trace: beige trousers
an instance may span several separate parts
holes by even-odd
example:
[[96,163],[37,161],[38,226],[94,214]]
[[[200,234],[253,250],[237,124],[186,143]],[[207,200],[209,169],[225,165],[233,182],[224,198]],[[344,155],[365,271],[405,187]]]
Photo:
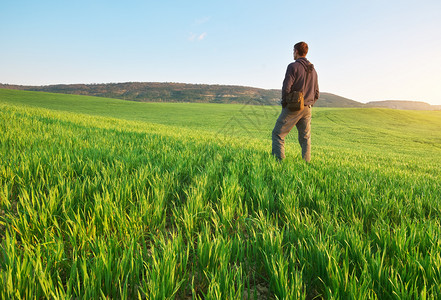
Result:
[[310,162],[311,156],[311,112],[312,108],[310,106],[306,106],[302,111],[295,111],[293,112],[286,108],[282,108],[282,111],[276,122],[275,126],[272,132],[272,154],[280,160],[285,159],[285,138],[294,126],[296,126],[298,131],[298,138],[302,151],[302,157],[306,162]]

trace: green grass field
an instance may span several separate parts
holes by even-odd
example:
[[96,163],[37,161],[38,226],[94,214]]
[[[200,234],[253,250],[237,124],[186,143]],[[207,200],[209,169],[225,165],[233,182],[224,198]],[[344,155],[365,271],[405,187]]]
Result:
[[279,112],[280,107],[212,104],[140,103],[111,99],[32,92],[0,90],[0,299],[94,299],[98,298],[163,299],[437,299],[441,293],[441,112],[362,109],[315,108],[313,112],[312,163],[306,166],[301,160],[295,129],[287,139],[287,159],[279,164],[271,156],[271,131]]

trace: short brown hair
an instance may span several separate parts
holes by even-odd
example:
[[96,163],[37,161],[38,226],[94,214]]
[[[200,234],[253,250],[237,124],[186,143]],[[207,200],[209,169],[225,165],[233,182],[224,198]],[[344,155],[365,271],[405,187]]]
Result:
[[300,56],[306,56],[306,55],[308,52],[308,47],[307,43],[303,42],[300,42],[294,45],[294,50],[298,50],[297,51]]

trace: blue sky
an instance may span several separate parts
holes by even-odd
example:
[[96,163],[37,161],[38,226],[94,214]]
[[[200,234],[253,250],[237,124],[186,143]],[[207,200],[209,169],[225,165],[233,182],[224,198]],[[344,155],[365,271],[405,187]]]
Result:
[[310,48],[307,58],[316,66],[321,91],[333,93],[362,102],[378,100],[417,100],[441,105],[441,1],[422,0],[418,1],[395,0],[387,1],[284,1],[280,0],[264,1],[239,0],[233,1],[163,1],[44,0],[36,1],[0,0],[0,83],[41,85],[61,83],[97,83],[139,81],[227,84],[280,89],[287,65],[293,60],[292,47],[297,41],[306,41]]

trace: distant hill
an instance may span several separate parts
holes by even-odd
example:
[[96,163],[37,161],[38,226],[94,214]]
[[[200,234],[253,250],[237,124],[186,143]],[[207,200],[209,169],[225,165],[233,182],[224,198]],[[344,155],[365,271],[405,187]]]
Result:
[[[95,96],[143,102],[185,102],[208,103],[230,103],[264,105],[277,105],[281,97],[281,90],[277,89],[262,89],[250,87],[225,85],[190,84],[180,83],[136,82],[128,82],[124,83],[90,84],[65,84],[41,86],[31,86],[0,84],[0,88],[17,90],[38,91],[67,94]],[[441,107],[432,106],[424,102],[402,101],[378,101],[365,104],[333,94],[323,92],[315,105],[317,107],[381,107],[399,109],[412,109],[419,110],[423,109],[430,110],[441,109]]]
[[336,95],[329,93],[320,93],[320,97],[317,101],[315,106],[320,107],[363,107],[366,105],[365,104],[349,99]]
[[[41,91],[55,93],[82,95],[105,97],[143,102],[189,102],[212,103],[241,103],[267,105],[277,105],[281,97],[281,90],[273,89],[262,89],[250,87],[239,86],[217,85],[173,83],[135,82],[129,82],[125,83],[91,84],[67,84],[40,86],[29,86],[0,84],[0,88],[7,89],[34,91]],[[321,93],[320,97],[316,104],[317,107],[362,107],[364,104],[329,93]]]
[[185,102],[208,103],[242,103],[272,105],[277,104],[280,98],[280,91],[276,90],[268,90],[249,87],[238,86],[195,84],[173,83],[137,82],[128,82],[126,83],[90,84],[81,84],[34,86],[0,85],[0,88],[34,91],[40,91],[56,93],[95,96],[143,102]]
[[427,103],[419,101],[414,101],[394,100],[387,100],[383,101],[376,101],[368,102],[365,107],[377,107],[394,109],[411,110],[441,110],[441,106],[431,105]]

